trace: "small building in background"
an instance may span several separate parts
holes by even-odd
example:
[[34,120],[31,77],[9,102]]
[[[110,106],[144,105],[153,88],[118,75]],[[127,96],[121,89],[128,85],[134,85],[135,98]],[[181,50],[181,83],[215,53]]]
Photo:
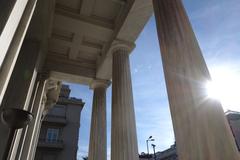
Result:
[[240,112],[231,111],[227,111],[226,114],[226,116],[227,118],[231,129],[237,145],[239,152],[240,150]]
[[[231,129],[237,145],[239,152],[240,150],[240,112],[232,111],[227,111],[225,114]],[[159,152],[156,153],[156,160],[178,160],[177,151],[176,142],[175,144],[170,147],[170,148],[163,151]],[[139,156],[140,160],[155,160],[154,157],[154,155],[152,154],[148,155],[143,153]]]
[[77,158],[78,142],[80,123],[80,117],[81,113],[84,103],[81,99],[72,98],[69,96],[71,91],[68,85],[62,85],[62,87],[58,102],[53,108],[49,110],[48,114],[44,118],[42,124],[38,142],[37,150],[36,151],[35,160],[76,160]]
[[152,160],[153,156],[152,154],[147,154],[143,152],[139,155],[139,160]]
[[170,148],[163,151],[159,152],[156,153],[156,160],[178,160],[177,152],[176,143],[175,144],[170,147]]
[[[176,147],[176,142],[175,144],[170,147],[170,148],[163,151],[159,152],[156,153],[156,160],[178,160],[177,152]],[[152,155],[151,153],[150,155],[142,153],[139,157],[139,160],[155,160],[154,157],[153,153]]]

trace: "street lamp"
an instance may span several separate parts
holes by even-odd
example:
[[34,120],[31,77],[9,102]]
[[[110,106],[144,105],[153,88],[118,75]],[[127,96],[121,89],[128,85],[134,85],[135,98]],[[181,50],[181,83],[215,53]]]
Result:
[[155,149],[156,145],[154,144],[152,144],[153,149],[154,153],[154,160],[156,160],[156,156]]
[[154,141],[154,139],[152,137],[151,135],[146,141],[147,147],[147,152],[149,156],[149,149],[148,142],[150,141]]

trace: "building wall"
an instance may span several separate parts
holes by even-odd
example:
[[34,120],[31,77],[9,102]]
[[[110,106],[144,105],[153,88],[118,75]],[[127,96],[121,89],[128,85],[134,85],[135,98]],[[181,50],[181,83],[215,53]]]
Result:
[[80,117],[82,108],[84,104],[81,99],[71,98],[69,96],[70,92],[69,87],[63,85],[60,95],[59,100],[55,106],[50,110],[44,119],[42,125],[39,137],[38,145],[35,157],[35,160],[77,160],[78,140],[80,124]]
[[64,152],[60,152],[58,160],[75,160],[77,156],[78,142],[79,131],[80,123],[80,116],[81,108],[75,105],[67,105],[67,110],[66,114],[67,120],[67,124],[64,128],[62,132],[62,136],[64,141]]
[[230,112],[228,113],[227,114],[227,118],[229,123],[235,139],[236,143],[237,146],[239,151],[240,151],[240,113],[236,112]]
[[157,160],[178,160],[177,151],[176,144],[173,145],[168,149],[164,151],[156,153]]
[[235,137],[239,152],[240,150],[240,118],[239,120],[232,122],[231,123],[232,129],[234,134],[234,138]]

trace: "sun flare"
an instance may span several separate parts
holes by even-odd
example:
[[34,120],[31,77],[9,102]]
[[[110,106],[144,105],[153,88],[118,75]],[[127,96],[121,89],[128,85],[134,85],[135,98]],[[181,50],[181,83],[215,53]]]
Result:
[[218,99],[222,104],[225,111],[227,110],[231,110],[240,111],[240,74],[237,72],[229,68],[223,67],[221,68],[219,68],[213,69],[211,73],[212,81],[207,83],[206,85],[207,91],[208,96],[211,98]]

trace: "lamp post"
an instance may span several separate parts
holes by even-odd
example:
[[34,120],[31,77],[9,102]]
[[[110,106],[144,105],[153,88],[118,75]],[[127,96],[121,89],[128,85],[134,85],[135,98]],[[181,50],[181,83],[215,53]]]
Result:
[[156,154],[155,149],[156,145],[152,144],[153,149],[154,153],[154,160],[156,160]]
[[150,141],[154,141],[154,139],[152,137],[151,135],[146,141],[147,147],[147,153],[149,157],[149,149],[148,142]]

